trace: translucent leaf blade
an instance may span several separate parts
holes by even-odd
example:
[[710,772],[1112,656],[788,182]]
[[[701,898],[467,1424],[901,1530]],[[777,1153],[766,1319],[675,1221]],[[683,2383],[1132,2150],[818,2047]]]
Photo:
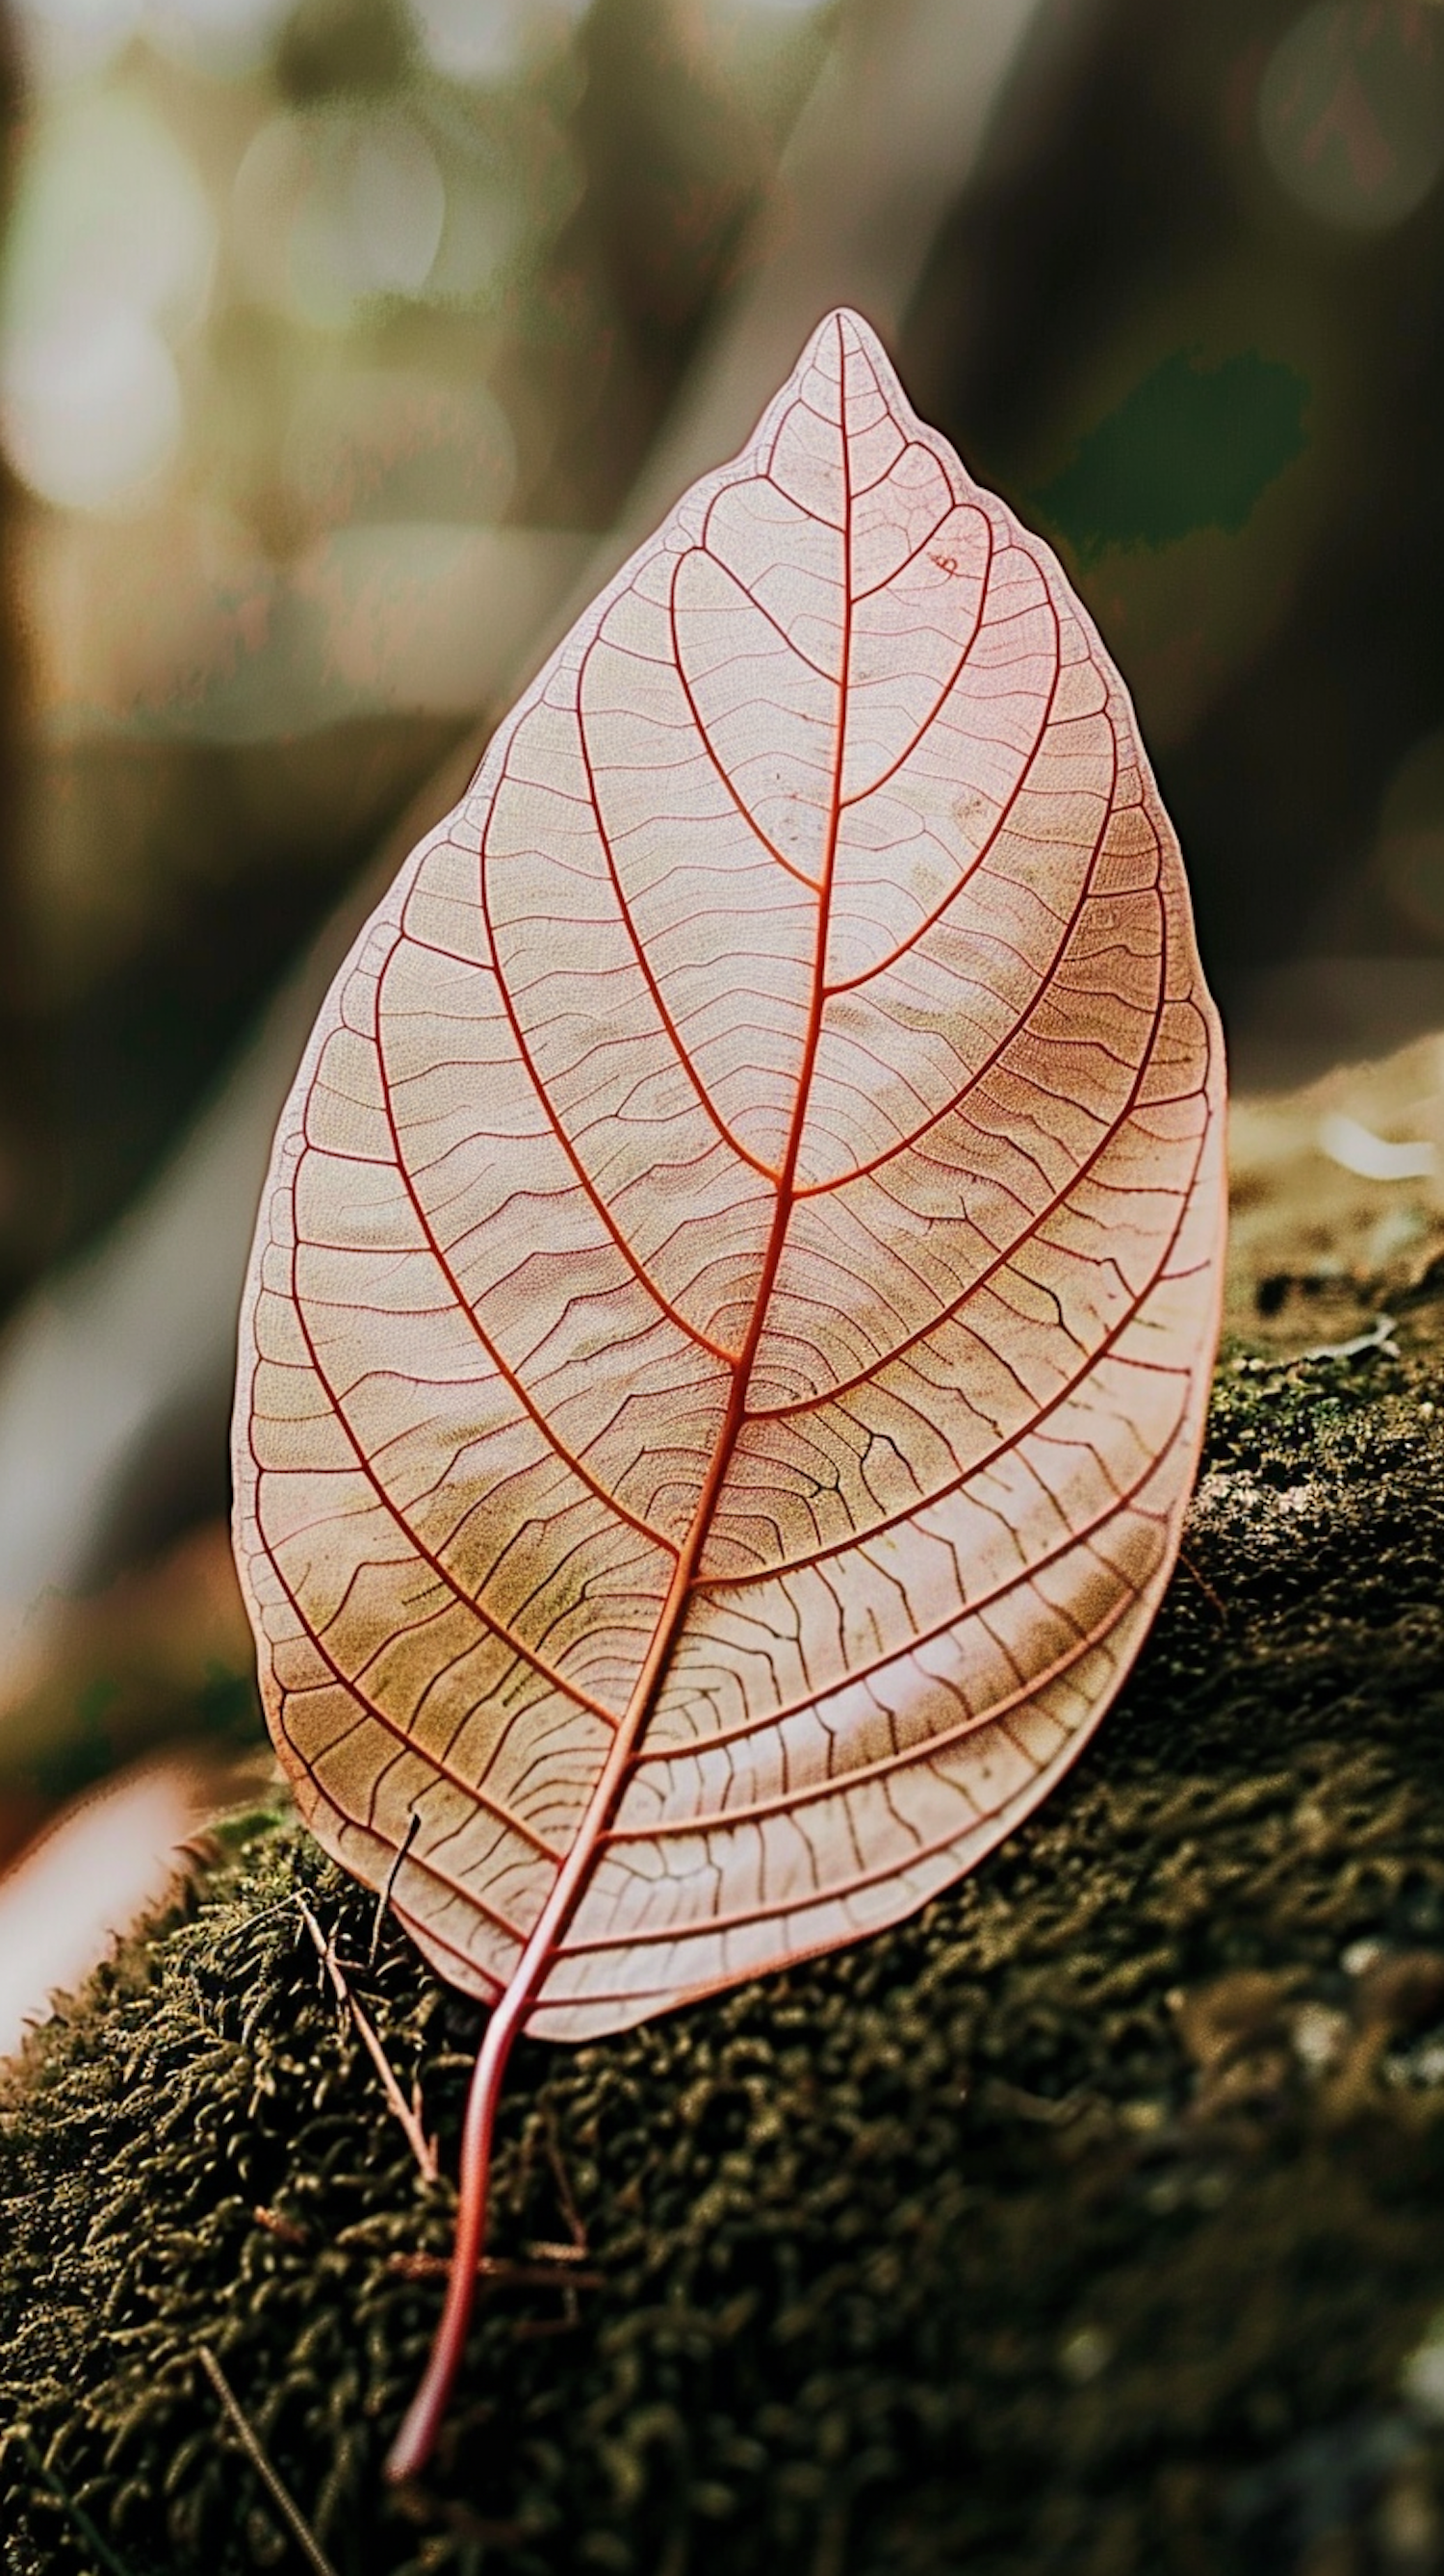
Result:
[[914,417],[873,334],[848,314],[825,321],[743,455],[695,488],[581,621],[498,736],[467,798],[406,867],[332,990],[282,1125],[245,1308],[236,1420],[237,1530],[273,1730],[309,1823],[338,1858],[392,1901],[440,1972],[482,1996],[511,1991],[534,2033],[577,2040],[898,1919],[977,1860],[1048,1790],[1116,1694],[1169,1574],[1197,1452],[1217,1315],[1222,1238],[1221,1041],[1197,962],[1181,865],[1119,680],[1053,559]]

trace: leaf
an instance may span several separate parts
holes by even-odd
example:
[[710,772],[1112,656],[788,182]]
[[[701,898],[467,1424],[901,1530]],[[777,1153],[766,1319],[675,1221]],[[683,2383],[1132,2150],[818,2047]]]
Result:
[[340,1863],[391,1898],[423,1952],[451,1982],[494,2002],[468,2112],[457,2257],[438,2349],[392,2468],[424,2458],[465,2336],[496,2093],[515,2032],[576,2042],[897,1921],[976,1862],[1044,1795],[1096,1726],[1135,1655],[1171,1567],[1200,1437],[1220,1294],[1222,1046],[1194,949],[1182,868],[1119,681],[1053,559],[914,417],[868,326],[843,312],[826,320],[740,458],[698,484],[577,625],[495,739],[467,797],[403,868],[327,999],[279,1132],[244,1308],[236,1415],[237,1541],[272,1727],[307,1822]]

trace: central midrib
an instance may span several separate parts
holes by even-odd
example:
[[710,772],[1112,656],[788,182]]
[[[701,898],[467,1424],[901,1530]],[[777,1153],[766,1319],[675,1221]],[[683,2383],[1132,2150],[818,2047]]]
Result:
[[837,688],[838,706],[827,836],[819,886],[810,1001],[788,1141],[778,1173],[776,1207],[763,1256],[747,1334],[732,1367],[732,1388],[712,1458],[638,1677],[575,1838],[497,2010],[522,2023],[583,1890],[598,1843],[614,1815],[638,1739],[644,1729],[677,1642],[698,1565],[747,1413],[750,1382],[797,1198],[794,1187],[828,996],[825,971],[837,845],[840,832],[852,637],[852,534],[845,359],[840,332],[839,429],[843,490],[843,624]]

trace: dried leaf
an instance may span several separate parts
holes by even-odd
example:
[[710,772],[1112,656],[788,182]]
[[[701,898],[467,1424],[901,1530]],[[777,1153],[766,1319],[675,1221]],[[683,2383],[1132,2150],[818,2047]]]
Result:
[[1118,678],[1052,558],[914,417],[873,333],[847,312],[825,321],[741,457],[697,485],[586,614],[497,736],[466,799],[410,859],[332,988],[280,1128],[245,1301],[236,1419],[237,1537],[273,1729],[308,1823],[348,1870],[379,1887],[442,1975],[494,2003],[469,2114],[456,2271],[437,2356],[393,2466],[424,2458],[466,2326],[496,2091],[515,2031],[578,2041],[898,1920],[980,1858],[1047,1792],[1115,1696],[1167,1579],[1196,1458],[1217,1320],[1222,1232],[1221,1042],[1195,954],[1181,865]]

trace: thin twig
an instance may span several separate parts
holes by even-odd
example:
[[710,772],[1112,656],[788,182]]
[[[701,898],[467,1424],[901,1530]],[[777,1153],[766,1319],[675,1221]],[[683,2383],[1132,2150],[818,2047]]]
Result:
[[252,1914],[242,1914],[237,1921],[208,1937],[211,1949],[218,1949],[252,1931],[255,1926],[290,1908],[294,1891],[291,1891]]
[[1396,1328],[1395,1320],[1386,1313],[1380,1313],[1368,1330],[1342,1342],[1317,1346],[1298,1355],[1302,1361],[1349,1359],[1378,1349],[1387,1357],[1396,1358],[1400,1355],[1392,1337]]
[[266,2205],[256,2205],[252,2211],[253,2218],[259,2226],[282,2241],[294,2247],[303,2248],[309,2243],[309,2233],[301,2224]]
[[587,2232],[575,2202],[557,2137],[553,2110],[548,2102],[544,2112],[544,2137],[547,2156],[557,2188],[563,2215],[578,2255],[584,2257],[589,2251]]
[[440,2176],[436,2153],[413,2106],[407,2102],[373,2025],[350,1989],[333,1947],[303,1896],[297,1890],[294,1899],[340,2004],[347,2011],[377,2070],[389,2106],[404,2131],[424,2180],[433,2185]]
[[[603,2288],[607,2277],[599,2271],[574,2270],[551,2261],[535,2262],[518,2261],[512,2258],[483,2256],[477,2270],[488,2281],[516,2286],[553,2287],[568,2291]],[[386,2258],[386,2269],[408,2279],[447,2278],[451,2267],[449,2256],[421,2251],[395,2251]]]
[[368,1966],[374,1966],[383,1922],[401,1867],[407,1856],[420,1824],[419,1810],[412,1808],[405,1839],[394,1855],[378,1897],[373,1919],[368,1950]]
[[1377,1351],[1387,1357],[1397,1359],[1400,1355],[1393,1336],[1397,1328],[1395,1319],[1386,1313],[1380,1313],[1368,1329],[1342,1342],[1318,1345],[1299,1352],[1276,1355],[1244,1355],[1233,1362],[1235,1373],[1256,1375],[1283,1371],[1305,1363],[1345,1360]]
[[316,2576],[336,2576],[335,2570],[268,2457],[235,2396],[213,2351],[203,2344],[196,2347],[197,2355],[256,2472]]
[[26,2433],[20,2432],[20,2445],[33,2474],[57,2500],[109,2576],[131,2576],[126,2564],[104,2539],[90,2517],[69,2493],[61,2480],[45,2464],[34,2443]]
[[1178,1552],[1178,1561],[1211,1605],[1223,1625],[1228,1626],[1228,1617],[1223,1603],[1214,1587],[1198,1568],[1185,1546],[1180,1545]]

